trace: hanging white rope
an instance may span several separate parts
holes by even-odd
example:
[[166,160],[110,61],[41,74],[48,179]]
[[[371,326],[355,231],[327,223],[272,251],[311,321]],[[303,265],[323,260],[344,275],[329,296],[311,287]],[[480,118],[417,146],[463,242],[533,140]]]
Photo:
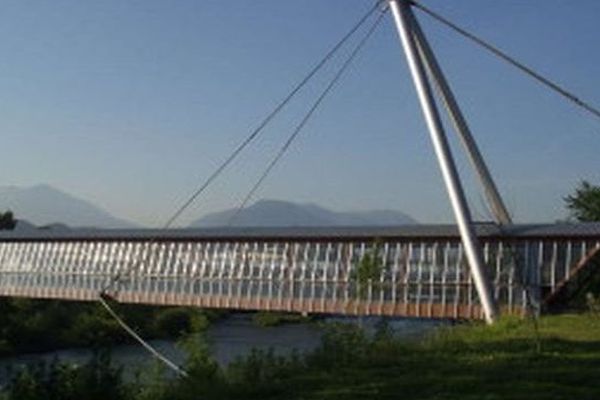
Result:
[[135,332],[112,308],[104,298],[106,295],[103,294],[99,296],[99,301],[107,311],[123,329],[157,359],[179,375],[184,377],[188,377],[188,374],[180,367],[157,350]]

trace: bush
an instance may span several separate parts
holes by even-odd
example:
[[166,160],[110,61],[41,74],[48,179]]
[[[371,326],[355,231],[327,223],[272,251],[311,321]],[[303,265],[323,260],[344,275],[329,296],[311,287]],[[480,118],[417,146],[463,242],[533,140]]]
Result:
[[594,315],[600,317],[600,297],[595,297],[592,292],[588,292],[586,295],[586,301],[590,312]]
[[199,310],[190,308],[169,308],[161,311],[156,316],[154,325],[156,332],[159,336],[164,336],[172,338],[177,338],[195,332],[202,332],[206,330],[209,324],[207,317]]
[[86,365],[79,367],[58,363],[56,360],[50,364],[40,363],[27,367],[17,372],[5,389],[4,393],[6,400],[77,400],[81,399],[92,400],[125,400],[130,398],[130,393],[122,378],[122,370],[111,365],[110,357],[108,352],[96,352],[92,358]]
[[298,374],[305,369],[305,365],[296,352],[289,356],[282,356],[276,355],[272,349],[266,350],[253,349],[248,356],[239,358],[228,366],[227,371],[227,379],[235,398],[253,398],[260,399],[289,391],[289,378]]
[[338,366],[347,366],[354,365],[363,361],[369,352],[370,344],[366,334],[363,329],[353,324],[336,323],[326,325],[320,346],[308,358],[310,365],[321,368],[332,368]]

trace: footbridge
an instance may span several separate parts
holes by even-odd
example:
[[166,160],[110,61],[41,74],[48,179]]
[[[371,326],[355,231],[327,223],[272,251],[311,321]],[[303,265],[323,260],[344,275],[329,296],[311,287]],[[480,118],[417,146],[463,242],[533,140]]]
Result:
[[[0,234],[0,296],[94,300],[101,297],[106,308],[112,311],[103,298],[107,296],[121,302],[257,310],[279,310],[308,313],[365,314],[426,317],[481,318],[492,324],[499,314],[538,312],[565,301],[597,267],[600,249],[600,224],[515,225],[472,134],[466,118],[413,10],[418,9],[595,117],[600,117],[599,109],[499,49],[414,0],[376,1],[367,13],[326,54],[199,185],[166,222],[162,230],[86,230],[14,232]],[[263,131],[297,93],[345,46],[351,47],[340,66],[256,180],[229,221],[230,225],[282,158],[383,19],[390,10],[406,60],[457,226],[411,226],[399,227],[173,230],[174,223]],[[482,224],[474,222],[445,127],[450,123],[478,181],[493,223]],[[353,47],[346,42],[354,36]],[[441,117],[442,104],[447,118]]]
[[[271,310],[312,313],[478,319],[484,316],[457,228],[450,225],[416,225],[399,227],[290,228],[244,228],[185,230],[73,230],[61,232],[38,230],[25,233],[13,232],[0,233],[0,296],[95,301],[102,292],[120,302],[159,305],[176,305],[243,310]],[[478,224],[475,230],[481,243],[486,272],[493,287],[493,294],[503,314],[522,314],[532,309],[537,313],[564,300],[574,288],[597,268],[600,255],[600,223],[582,224],[518,225],[502,228],[495,224]]]

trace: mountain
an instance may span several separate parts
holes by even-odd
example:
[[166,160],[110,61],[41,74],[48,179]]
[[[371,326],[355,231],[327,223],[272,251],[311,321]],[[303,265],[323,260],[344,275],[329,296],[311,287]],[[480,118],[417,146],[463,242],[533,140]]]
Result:
[[66,232],[73,229],[68,226],[64,224],[58,223],[49,224],[41,226],[37,226],[33,224],[26,220],[21,219],[17,219],[15,229],[14,227],[14,232],[22,234],[27,234],[33,232],[37,232],[41,230],[47,231],[58,232]]
[[[385,210],[347,212],[335,212],[313,204],[300,204],[291,202],[275,200],[261,200],[240,212],[230,226],[275,227],[314,226],[375,226],[388,225],[386,226],[413,224],[418,223],[408,215],[397,211]],[[235,208],[209,214],[191,223],[190,227],[212,227],[227,226],[230,219],[235,213]]]
[[132,223],[115,217],[106,211],[85,200],[73,196],[48,185],[37,185],[30,187],[24,187],[8,186],[0,187],[0,210],[4,211],[10,209],[18,220],[26,220],[32,224],[40,226],[50,225],[59,223],[73,227],[118,228],[132,228],[136,226]]

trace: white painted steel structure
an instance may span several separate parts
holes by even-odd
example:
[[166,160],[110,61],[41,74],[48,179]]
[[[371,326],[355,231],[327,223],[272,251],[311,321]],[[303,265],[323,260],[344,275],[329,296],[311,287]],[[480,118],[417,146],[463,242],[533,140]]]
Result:
[[461,142],[481,184],[491,212],[497,223],[506,225],[512,224],[512,220],[496,185],[473,136],[466,120],[434,54],[415,16],[411,12],[410,17],[414,38],[418,48],[420,56],[432,80],[445,107]]
[[[470,212],[455,163],[447,140],[426,72],[425,65],[429,66],[429,71],[438,83],[438,87],[444,88],[443,84],[444,80],[440,69],[435,69],[433,59],[429,60],[424,50],[428,48],[427,41],[421,30],[416,28],[418,23],[412,12],[409,0],[390,0],[389,4],[407,60],[421,106],[426,124],[428,128],[436,155],[463,243],[470,268],[484,310],[486,322],[491,323],[498,317],[498,308],[491,291],[490,281],[483,266],[483,257],[479,241],[474,233]],[[475,168],[484,183],[489,188],[487,179],[491,180],[491,175],[481,175],[481,168]],[[470,144],[475,147],[467,146],[467,151],[471,152],[476,146],[469,134]],[[467,131],[459,130],[460,135],[466,138]],[[451,117],[455,120],[457,113],[450,110]],[[447,102],[446,104],[458,107],[455,102]],[[471,154],[471,160],[476,160],[476,154]],[[443,96],[448,100],[449,96]],[[483,162],[482,157],[479,161]]]
[[[445,226],[431,227],[416,226],[408,228],[282,229],[179,231],[125,231],[74,231],[62,234],[0,234],[0,296],[17,296],[74,300],[95,300],[116,275],[121,274],[121,278],[109,294],[123,302],[165,305],[189,305],[203,307],[360,315],[381,315],[458,318],[480,318],[484,316],[457,228]],[[477,229],[482,241],[485,267],[493,282],[492,292],[503,313],[522,313],[526,312],[525,284],[538,305],[548,295],[565,285],[600,250],[600,224],[549,226],[548,227],[516,226],[504,233],[490,224]],[[360,281],[356,278],[358,267],[367,254],[376,256],[381,266],[380,274],[369,281]]]

